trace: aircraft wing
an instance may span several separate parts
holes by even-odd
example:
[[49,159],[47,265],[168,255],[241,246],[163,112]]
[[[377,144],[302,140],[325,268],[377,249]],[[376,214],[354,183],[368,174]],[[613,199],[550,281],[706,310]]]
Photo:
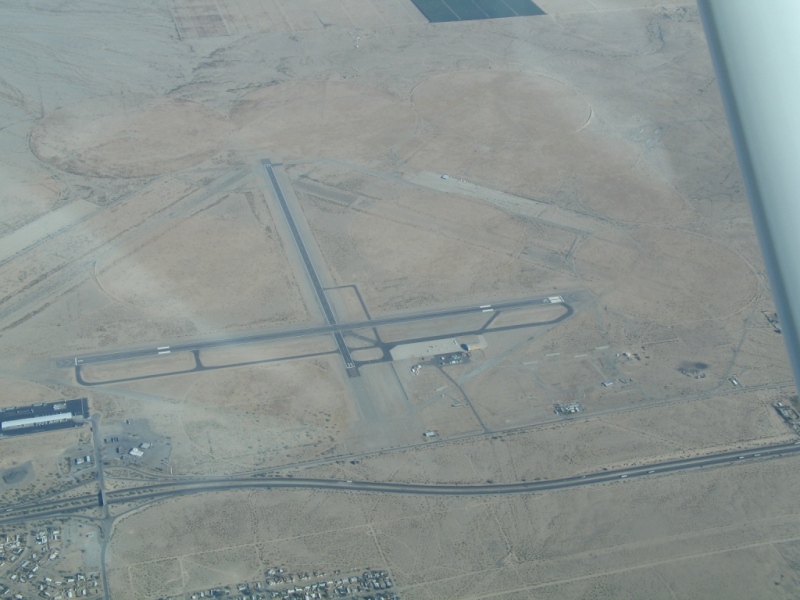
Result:
[[800,36],[800,2],[796,0],[770,0],[766,2],[747,0],[698,0],[709,46],[750,205],[796,383],[800,382],[800,341],[797,336],[800,319]]

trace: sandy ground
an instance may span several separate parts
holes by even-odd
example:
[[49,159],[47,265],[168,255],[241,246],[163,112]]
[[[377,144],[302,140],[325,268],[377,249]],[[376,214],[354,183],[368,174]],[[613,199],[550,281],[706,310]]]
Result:
[[68,452],[80,446],[85,451],[79,455],[90,452],[91,434],[87,425],[82,428],[73,428],[0,439],[0,472],[6,476],[17,470],[24,470],[24,478],[18,481],[6,482],[0,478],[0,503],[5,506],[24,499],[31,500],[63,488],[75,486],[75,480],[70,474],[70,466],[66,463],[79,454],[75,452]]
[[[640,598],[644,584],[648,597],[667,598],[678,596],[749,598],[791,598],[800,590],[800,580],[795,571],[798,522],[796,511],[782,499],[797,491],[791,472],[797,465],[777,461],[537,495],[445,499],[333,493],[289,492],[234,493],[179,500],[137,513],[118,524],[111,546],[113,557],[112,584],[122,598],[181,593],[186,590],[258,577],[265,569],[278,564],[291,569],[350,570],[370,566],[389,570],[403,598],[485,597],[504,592],[507,597]],[[778,495],[762,495],[756,491],[764,485],[782,492]],[[228,540],[221,549],[209,549],[209,539]],[[706,500],[710,497],[726,499],[726,511]],[[156,539],[144,533],[152,528],[170,533]]]
[[[703,238],[671,229],[641,228],[633,234],[621,232],[617,234],[594,238],[579,247],[575,253],[576,270],[581,273],[587,286],[613,309],[629,318],[640,318],[665,324],[700,320],[704,318],[723,318],[744,309],[755,299],[758,280],[747,264],[729,249]],[[712,278],[719,283],[710,288],[706,283]]]
[[[357,465],[345,463],[336,467],[332,475],[340,479],[366,480],[381,479],[391,474],[391,480],[427,483],[479,483],[491,480],[498,483],[563,477],[613,468],[647,463],[753,445],[791,441],[794,437],[770,405],[782,397],[778,393],[762,393],[738,394],[705,402],[688,402],[619,414],[613,414],[576,421],[566,418],[554,419],[554,423],[533,429],[488,437],[478,440],[452,442],[408,450],[394,455],[384,455],[360,459]],[[444,387],[445,399],[423,399],[429,403],[436,403],[450,412],[467,413],[463,407],[452,408],[457,395],[451,387]],[[330,472],[331,466],[302,470],[303,475],[312,476]],[[715,426],[687,428],[684,423],[707,423],[714,420]],[[525,403],[515,411],[524,415],[529,403]],[[483,411],[486,418],[491,406]],[[447,381],[436,381],[443,387]]]
[[240,127],[234,137],[236,147],[250,152],[259,151],[268,156],[277,154],[286,158],[320,158],[333,156],[370,163],[375,161],[371,157],[383,155],[415,129],[415,118],[408,104],[382,90],[356,83],[355,82],[292,83],[271,87],[248,94],[232,111],[230,119]]
[[[249,191],[246,178],[241,193],[218,191],[230,183],[230,175],[216,175],[207,178],[209,185],[204,188],[178,179],[161,179],[126,197],[111,210],[96,213],[0,267],[4,277],[0,281],[8,298],[5,315],[22,327],[7,328],[4,345],[23,355],[47,356],[94,351],[111,346],[154,342],[158,347],[182,336],[211,334],[302,321],[308,317],[306,297],[299,292],[297,280],[273,226],[260,189]],[[233,175],[236,180],[245,178],[247,171]]]
[[[145,309],[159,316],[178,318],[192,315],[197,320],[208,320],[207,329],[217,330],[227,325],[251,325],[255,322],[291,322],[301,317],[291,308],[300,304],[298,294],[293,289],[294,279],[282,254],[281,246],[274,236],[264,235],[263,229],[231,219],[198,216],[192,219],[179,221],[138,248],[120,252],[97,267],[97,282],[102,291],[122,303]],[[269,302],[257,301],[268,298]]]
[[211,370],[196,374],[145,380],[104,388],[116,393],[96,397],[94,405],[110,423],[118,421],[122,415],[135,414],[148,419],[150,426],[158,435],[168,437],[172,448],[169,464],[176,474],[195,473],[204,474],[245,471],[309,459],[325,453],[335,446],[346,430],[352,408],[348,402],[338,356],[323,357],[221,370]]
[[311,337],[272,343],[265,343],[249,344],[241,346],[223,347],[205,349],[199,354],[202,364],[209,367],[231,365],[259,361],[277,361],[283,359],[287,356],[301,356],[309,354],[328,352],[332,353],[336,351],[335,342],[331,336]]
[[[503,290],[505,297],[530,296],[538,281],[546,280],[555,287],[576,285],[572,273],[556,273],[522,255],[534,234],[523,221],[492,207],[463,196],[435,194],[400,184],[389,183],[389,198],[374,200],[365,194],[360,196],[360,201],[347,207],[311,194],[301,194],[299,198],[304,212],[336,283],[342,285],[357,281],[372,315],[445,304],[465,304],[470,301],[485,302],[498,298],[498,291]],[[363,179],[371,178],[356,171],[351,174]]]
[[55,179],[48,175],[28,172],[22,168],[16,167],[13,163],[9,164],[4,156],[2,171],[2,178],[5,183],[3,201],[0,212],[3,216],[2,224],[4,232],[14,231],[21,225],[48,211],[56,205],[61,194],[61,186]]
[[[86,395],[109,429],[139,418],[170,445],[169,465],[178,474],[218,475],[261,469],[297,470],[302,461],[340,460],[303,471],[325,477],[436,481],[530,480],[789,438],[770,404],[793,393],[782,340],[763,316],[774,312],[695,4],[640,0],[539,0],[548,16],[428,25],[406,0],[330,2],[303,0],[131,3],[113,0],[98,8],[82,1],[55,7],[34,2],[4,7],[0,27],[0,369],[4,375],[0,404],[15,405]],[[570,598],[797,597],[798,561],[793,460],[534,496],[447,500],[278,492],[191,497],[151,507],[119,522],[110,553],[113,598],[152,598],[260,577],[267,565],[330,569],[387,568],[398,581],[404,598],[517,597]],[[273,159],[324,286],[352,286],[330,293],[340,319],[365,319],[355,288],[372,316],[575,291],[574,315],[557,326],[486,333],[488,345],[462,364],[410,373],[410,364],[366,366],[360,379],[348,380],[336,354],[80,389],[67,365],[77,356],[323,323],[319,306],[259,159]],[[58,483],[58,464],[86,431],[1,441],[0,466],[31,464],[33,488],[3,492],[29,496]],[[202,351],[201,360],[214,367],[333,349],[332,340],[315,339]],[[452,333],[471,319],[382,330],[387,339]],[[93,375],[154,374],[164,362],[104,364]],[[578,400],[586,419],[563,420],[552,413],[552,403]],[[425,445],[420,434],[432,428],[444,439],[486,433],[460,442]],[[348,453],[385,451],[350,465]],[[522,315],[508,314],[497,325],[515,323]]]
[[184,169],[200,162],[216,149],[227,133],[226,119],[200,104],[181,100],[133,96],[129,96],[92,99],[75,106],[56,111],[41,121],[31,135],[31,150],[42,160],[50,163],[65,171],[84,175],[110,177],[143,177]]
[[3,376],[0,380],[4,393],[0,397],[0,408],[20,406],[19,400],[23,398],[31,404],[42,402],[54,402],[63,398],[59,393],[43,385],[13,377]]

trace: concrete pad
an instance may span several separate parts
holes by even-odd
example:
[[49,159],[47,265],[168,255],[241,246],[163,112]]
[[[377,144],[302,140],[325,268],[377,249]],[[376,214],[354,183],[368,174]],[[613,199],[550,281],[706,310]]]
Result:
[[395,347],[390,351],[393,360],[401,360],[411,358],[429,358],[434,356],[451,352],[457,352],[462,350],[461,346],[456,338],[441,338],[443,339],[432,340],[408,344],[402,344]]

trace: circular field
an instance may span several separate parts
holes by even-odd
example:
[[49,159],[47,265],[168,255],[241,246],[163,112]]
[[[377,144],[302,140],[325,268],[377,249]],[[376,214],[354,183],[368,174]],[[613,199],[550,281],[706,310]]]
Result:
[[586,284],[608,308],[629,317],[661,324],[672,324],[711,318],[721,318],[732,314],[746,306],[757,294],[757,278],[747,264],[733,252],[714,241],[685,231],[653,227],[642,227],[630,233],[619,231],[588,240],[578,248],[575,254],[575,268]]
[[495,146],[510,142],[525,142],[550,139],[573,132],[589,120],[590,108],[584,99],[569,86],[554,79],[530,74],[519,74],[487,70],[483,71],[458,71],[434,77],[416,87],[412,96],[412,105],[420,116],[447,133],[478,140],[482,143]]
[[64,171],[91,176],[123,178],[145,177],[187,168],[214,154],[230,132],[228,122],[217,112],[200,104],[186,100],[143,97],[114,97],[99,98],[58,110],[40,121],[32,133],[30,140],[31,149],[40,159]]
[[373,160],[389,151],[399,141],[413,134],[417,121],[409,105],[398,98],[376,88],[346,82],[302,82],[284,84],[268,87],[249,94],[233,109],[231,118],[239,128],[235,137],[243,148],[263,150],[269,154],[284,157],[363,159]]

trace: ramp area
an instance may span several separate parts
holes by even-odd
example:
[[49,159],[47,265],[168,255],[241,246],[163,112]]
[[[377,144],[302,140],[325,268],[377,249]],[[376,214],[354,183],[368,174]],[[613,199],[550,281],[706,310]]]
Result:
[[401,344],[391,349],[390,353],[394,361],[412,358],[426,358],[453,352],[458,352],[462,350],[457,339],[453,337],[406,344]]

